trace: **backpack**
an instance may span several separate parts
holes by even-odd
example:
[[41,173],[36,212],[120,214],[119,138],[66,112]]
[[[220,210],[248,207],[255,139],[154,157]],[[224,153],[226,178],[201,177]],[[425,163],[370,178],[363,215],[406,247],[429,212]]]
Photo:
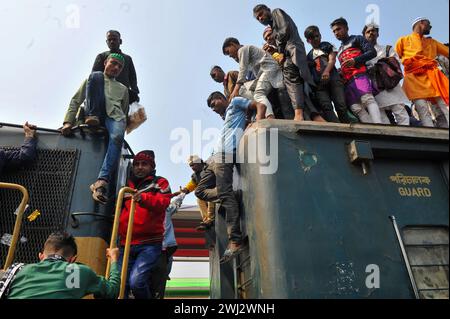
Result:
[[16,263],[9,267],[4,274],[0,278],[0,299],[6,299],[6,298],[8,294],[12,283],[16,275],[25,265],[24,263]]
[[386,46],[386,57],[381,59],[369,70],[369,74],[376,87],[379,91],[390,90],[394,89],[400,82],[403,78],[403,74],[399,61],[394,57],[389,57],[391,46]]

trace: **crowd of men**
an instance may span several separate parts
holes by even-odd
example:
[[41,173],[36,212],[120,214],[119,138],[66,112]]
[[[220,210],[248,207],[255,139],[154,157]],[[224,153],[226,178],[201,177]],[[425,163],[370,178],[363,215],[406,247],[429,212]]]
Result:
[[[132,198],[137,204],[132,237],[126,297],[131,293],[137,299],[160,298],[164,295],[165,280],[170,272],[173,255],[177,246],[171,219],[187,194],[195,192],[203,219],[197,230],[206,230],[214,224],[216,204],[220,203],[226,214],[227,232],[229,243],[221,259],[222,263],[228,262],[241,252],[243,243],[237,194],[233,190],[233,171],[236,164],[236,150],[243,132],[250,122],[273,118],[341,123],[367,123],[448,128],[448,47],[429,37],[432,22],[422,16],[412,22],[412,33],[399,39],[395,45],[379,45],[380,27],[374,24],[363,25],[362,35],[350,35],[347,21],[343,17],[332,21],[329,26],[340,44],[339,50],[331,42],[323,41],[318,26],[308,26],[303,33],[312,49],[307,53],[294,20],[280,8],[272,10],[265,5],[258,5],[253,9],[254,18],[264,25],[263,36],[265,43],[263,47],[242,44],[236,37],[225,38],[222,48],[223,54],[232,58],[239,64],[239,70],[225,73],[219,65],[212,68],[210,75],[214,81],[223,84],[223,92],[214,92],[207,98],[207,105],[225,121],[212,157],[205,161],[194,155],[187,160],[193,172],[190,182],[178,192],[172,193],[167,179],[156,175],[155,153],[149,150],[136,153],[127,186],[137,190],[136,194],[126,197],[120,218],[119,235],[119,249],[108,250],[107,255],[112,261],[111,274],[108,281],[98,276],[84,265],[81,272],[83,285],[75,290],[64,287],[65,268],[76,260],[77,248],[72,235],[64,233],[53,233],[46,242],[38,264],[26,265],[19,269],[8,290],[8,298],[79,298],[89,294],[107,298],[116,298],[118,293],[126,233]],[[104,204],[108,202],[108,187],[120,157],[130,103],[139,101],[136,72],[131,58],[119,49],[122,42],[119,31],[110,31],[106,34],[109,50],[97,56],[90,77],[83,82],[71,101],[60,132],[65,136],[71,135],[84,101],[84,122],[91,127],[104,126],[110,138],[103,165],[96,180],[90,187],[94,200]],[[27,137],[21,152],[8,155],[0,150],[0,173],[5,161],[15,162],[20,156],[34,157],[27,150],[35,150],[34,126],[26,124],[24,128]]]
[[[313,49],[307,54],[296,24],[288,14],[281,9],[272,10],[262,3],[253,9],[254,17],[265,26],[263,37],[266,42],[262,48],[241,44],[237,38],[231,37],[225,39],[222,48],[223,54],[235,60],[239,65],[239,70],[226,73],[218,66],[213,67],[210,74],[213,80],[224,85],[223,93],[214,91],[207,100],[208,106],[224,120],[222,132],[213,155],[200,173],[196,173],[192,180],[197,180],[195,194],[202,201],[210,202],[218,200],[225,209],[229,244],[222,259],[225,263],[240,252],[242,245],[239,221],[239,209],[233,189],[233,168],[236,163],[236,152],[242,133],[250,121],[275,118],[292,119],[297,121],[310,120],[319,122],[392,124],[408,126],[412,124],[430,127],[448,128],[449,81],[438,59],[448,59],[449,47],[427,36],[431,31],[431,22],[423,16],[412,21],[412,34],[400,38],[394,47],[377,43],[381,28],[373,23],[363,26],[362,35],[350,35],[347,21],[341,17],[331,22],[330,27],[337,40],[341,42],[340,49],[335,48],[330,42],[322,41],[320,30],[316,25],[305,28],[304,35]],[[410,105],[411,101],[420,119],[415,119]],[[205,220],[200,226],[208,227],[212,221]],[[400,58],[404,68],[404,76],[400,64]],[[400,83],[404,77],[403,88]],[[338,60],[341,68],[336,67]]]
[[[262,48],[250,45],[241,45],[237,38],[227,38],[222,46],[223,53],[237,61],[240,69],[226,73],[218,66],[213,67],[210,74],[213,80],[224,85],[224,94],[229,101],[238,96],[257,101],[266,107],[265,118],[279,118],[325,122],[392,124],[406,126],[412,125],[417,126],[448,128],[448,44],[445,45],[429,37],[432,27],[430,21],[423,16],[412,21],[412,33],[399,39],[396,44],[384,45],[378,43],[381,28],[373,22],[362,27],[362,35],[352,35],[349,31],[348,23],[343,17],[330,22],[331,29],[341,46],[337,49],[331,42],[323,41],[319,28],[313,25],[304,29],[304,36],[312,48],[307,54],[296,24],[288,14],[281,9],[272,10],[264,5],[259,5],[254,8],[254,17],[266,27],[263,32],[263,37],[266,42]],[[286,103],[293,107],[293,113],[286,109]],[[400,64],[405,68],[403,75]],[[340,66],[337,70],[337,60]]]

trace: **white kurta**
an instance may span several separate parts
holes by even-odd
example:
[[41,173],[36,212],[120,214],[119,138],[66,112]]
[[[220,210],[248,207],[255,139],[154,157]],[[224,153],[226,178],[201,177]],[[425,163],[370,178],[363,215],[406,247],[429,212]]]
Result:
[[240,83],[245,82],[245,75],[251,70],[256,76],[256,82],[265,81],[270,82],[273,88],[280,88],[284,87],[283,76],[281,68],[273,58],[263,50],[255,46],[248,45],[240,48],[238,52],[240,68],[237,82]]
[[[380,108],[384,108],[395,105],[400,104],[410,104],[410,102],[402,88],[400,83],[394,89],[390,90],[386,90],[379,93],[375,98]],[[367,62],[366,65],[370,68],[374,66],[378,60],[386,57],[386,46],[378,45],[378,44],[374,46],[377,52],[377,57]],[[400,63],[399,57],[392,46],[389,53],[389,57],[395,57]]]

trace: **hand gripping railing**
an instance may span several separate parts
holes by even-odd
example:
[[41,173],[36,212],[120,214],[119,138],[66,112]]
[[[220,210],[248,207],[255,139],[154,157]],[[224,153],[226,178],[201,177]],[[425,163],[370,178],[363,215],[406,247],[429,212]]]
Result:
[[29,198],[28,192],[26,188],[20,185],[15,184],[3,183],[0,182],[0,189],[11,189],[20,191],[23,195],[22,200],[19,207],[13,232],[11,243],[8,252],[4,267],[5,270],[11,266],[13,262],[16,248],[18,239],[20,232],[22,221],[23,215],[25,211]]
[[[127,278],[128,264],[133,228],[135,209],[136,201],[132,199],[130,210],[130,215],[129,215],[127,232],[124,252],[122,265],[121,276],[121,283],[120,290],[119,299],[123,299],[124,297]],[[124,195],[127,193],[135,194],[137,191],[134,189],[127,187],[123,187],[119,192],[115,212],[114,222],[110,244],[110,249],[116,248],[118,233],[120,216]],[[108,259],[105,278],[106,277],[108,280],[110,271],[111,263],[111,259]]]

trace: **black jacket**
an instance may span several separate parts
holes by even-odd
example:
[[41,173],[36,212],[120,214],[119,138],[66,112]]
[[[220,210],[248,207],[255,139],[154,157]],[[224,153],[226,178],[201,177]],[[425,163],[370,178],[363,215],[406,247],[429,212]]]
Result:
[[27,138],[22,146],[20,150],[12,151],[6,151],[0,149],[0,176],[2,173],[3,169],[19,167],[27,162],[34,160],[36,155],[36,151],[37,139],[35,138]]

